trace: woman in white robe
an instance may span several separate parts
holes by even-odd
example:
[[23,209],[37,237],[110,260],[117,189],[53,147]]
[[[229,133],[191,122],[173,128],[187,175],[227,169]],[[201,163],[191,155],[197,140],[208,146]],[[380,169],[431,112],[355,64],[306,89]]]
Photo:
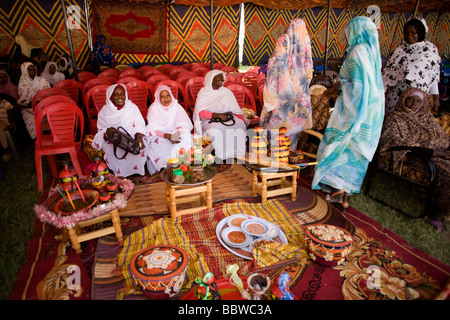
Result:
[[48,62],[45,67],[44,71],[40,74],[41,77],[46,79],[50,84],[52,86],[61,81],[66,79],[64,74],[61,72],[57,71],[57,63],[55,62]]
[[[241,109],[232,91],[223,86],[226,75],[223,71],[217,70],[211,70],[205,75],[204,86],[199,92],[197,98],[193,115],[194,126],[196,133],[205,136],[211,137],[212,145],[215,151],[215,155],[216,159],[245,158],[246,140],[246,130],[249,120],[245,118]],[[235,124],[228,126],[213,119],[219,119],[227,124],[232,122],[228,121],[227,111],[233,113]]]
[[[129,100],[126,87],[120,84],[115,84],[108,87],[106,94],[106,105],[99,111],[97,125],[98,131],[95,136],[92,143],[93,148],[104,151],[104,160],[108,167],[116,176],[126,177],[134,174],[145,175],[146,153],[145,155],[146,137],[145,139],[146,130],[145,121],[138,107]],[[119,126],[123,127],[126,131],[140,143],[141,150],[137,156],[129,152],[124,159],[117,159],[124,155],[125,151],[119,148],[116,150],[117,158],[114,153],[114,145],[105,140],[105,135],[110,127],[118,129]]]
[[21,111],[27,130],[31,138],[36,139],[35,119],[33,111],[31,107],[32,100],[35,94],[39,91],[43,89],[51,87],[48,81],[41,77],[37,76],[37,69],[32,62],[24,62],[21,66],[21,75],[18,86],[18,93],[19,97],[17,101],[18,104],[24,107]]
[[160,171],[167,163],[169,158],[177,157],[181,148],[187,149],[191,148],[193,143],[191,133],[193,126],[191,121],[185,110],[173,96],[170,87],[163,85],[159,85],[156,90],[154,102],[150,106],[147,115],[148,144],[147,153],[147,168],[150,174]]

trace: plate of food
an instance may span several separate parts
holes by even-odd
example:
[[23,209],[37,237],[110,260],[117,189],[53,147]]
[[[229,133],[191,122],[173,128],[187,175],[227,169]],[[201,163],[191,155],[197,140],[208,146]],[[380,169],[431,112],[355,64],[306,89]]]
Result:
[[241,229],[247,234],[252,236],[259,237],[267,233],[268,229],[267,225],[262,221],[258,219],[259,220],[253,219],[248,219],[244,221],[243,221],[241,225]]
[[[241,214],[235,214],[231,216],[223,218],[216,227],[216,235],[219,241],[227,250],[236,255],[245,259],[250,260],[254,259],[252,252],[253,246],[254,243],[261,240],[268,240],[285,244],[289,243],[284,233],[276,224],[261,218],[249,215]],[[245,233],[240,226],[232,225],[240,222],[242,226],[243,221],[255,221],[264,223],[267,228],[266,232],[256,237]],[[236,245],[236,241],[234,244],[229,242],[229,238],[226,237],[229,231],[224,231],[229,228],[237,228],[235,229],[229,229],[240,231],[250,237],[251,237],[252,241],[248,243],[244,242],[245,246]],[[234,220],[238,218],[245,218],[244,220]],[[235,236],[240,236],[237,232]]]
[[223,229],[221,233],[222,239],[229,245],[235,247],[245,247],[253,243],[253,238],[252,236],[245,233],[241,228],[237,227],[228,227],[224,229]]
[[227,218],[227,225],[231,227],[241,227],[241,223],[246,220],[249,219],[251,219],[251,216],[249,216],[242,214],[235,214]]

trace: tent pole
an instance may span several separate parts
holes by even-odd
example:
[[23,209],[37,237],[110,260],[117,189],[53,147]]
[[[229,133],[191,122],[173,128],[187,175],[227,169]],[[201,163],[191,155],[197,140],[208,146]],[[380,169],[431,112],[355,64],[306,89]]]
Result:
[[72,61],[73,59],[73,64],[75,79],[77,81],[79,81],[78,74],[77,66],[74,53],[72,41],[71,37],[70,30],[67,17],[67,12],[65,2],[64,0],[61,0],[61,4],[63,12],[65,24],[65,27],[68,40],[69,48],[71,53]]
[[329,29],[330,20],[331,10],[331,0],[329,0],[328,3],[328,9],[327,20],[327,24],[326,29],[327,27],[326,34],[326,40],[325,55],[324,62],[323,75],[326,75],[327,58],[328,52],[328,47]]
[[84,0],[85,14],[86,24],[88,39],[88,43],[91,53],[93,50],[92,35],[91,31],[90,16],[89,7],[89,3],[88,5],[89,0]]
[[214,62],[213,59],[213,38],[214,38],[213,31],[214,33],[213,27],[214,29],[213,20],[213,10],[214,12],[213,4],[213,0],[210,0],[210,61],[210,68],[212,71]]
[[418,9],[420,1],[421,0],[417,0],[414,11],[412,18],[415,18],[417,14]]

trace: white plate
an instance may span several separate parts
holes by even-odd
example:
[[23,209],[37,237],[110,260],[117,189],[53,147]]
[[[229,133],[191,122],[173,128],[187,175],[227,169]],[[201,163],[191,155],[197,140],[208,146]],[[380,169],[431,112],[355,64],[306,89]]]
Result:
[[[267,225],[266,225],[265,221],[254,219],[249,219],[243,222],[242,221],[241,227],[243,231],[247,234],[252,235],[250,236],[260,237],[267,233],[268,229]],[[252,224],[255,224],[260,227],[264,229],[265,230],[259,233],[252,232],[249,228]]]
[[[230,246],[224,241],[221,235],[221,231],[227,226],[227,222],[230,217],[226,217],[219,221],[216,227],[216,235],[221,245],[226,249],[235,255],[244,259],[249,260],[254,260],[253,256],[245,255],[236,250],[239,249],[251,253],[252,249],[253,241],[251,245],[244,247],[238,247],[240,248]],[[275,228],[277,231],[277,235],[280,239],[282,244],[287,244],[288,241],[283,231],[279,227],[274,224]],[[267,221],[267,220],[253,216],[243,215],[250,218],[258,220]],[[235,216],[237,215],[232,215]]]
[[[227,218],[226,217],[228,226],[233,227],[237,227],[233,225],[232,226],[231,222],[233,219],[240,218],[250,219],[254,217],[252,217],[247,215],[241,214],[235,214],[231,216]],[[236,226],[239,227],[241,226]]]
[[[247,234],[239,227],[228,227],[224,229],[223,229],[221,233],[222,239],[229,245],[235,247],[245,247],[249,245],[253,242],[253,237]],[[240,232],[247,238],[243,241],[245,242],[237,243],[233,242],[228,238],[228,234],[234,231]]]

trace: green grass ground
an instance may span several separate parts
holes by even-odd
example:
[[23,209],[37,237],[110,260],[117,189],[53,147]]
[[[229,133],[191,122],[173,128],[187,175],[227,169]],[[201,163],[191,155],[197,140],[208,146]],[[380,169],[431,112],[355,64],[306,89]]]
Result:
[[[38,202],[40,194],[37,190],[37,185],[34,161],[34,149],[28,149],[23,151],[20,161],[11,160],[6,163],[0,162],[4,177],[0,182],[0,299],[8,299],[15,282],[19,271],[26,258],[28,241],[33,237],[35,216],[33,205]],[[380,223],[385,227],[399,235],[416,247],[436,258],[445,264],[450,265],[450,251],[449,222],[445,223],[445,232],[441,234],[433,227],[428,224],[424,218],[411,218],[377,202],[362,193],[350,197],[349,201],[350,205]],[[413,202],[413,211],[415,206],[420,207],[420,200],[418,196],[413,195],[410,189],[404,187],[399,189],[400,195],[387,192],[386,197],[391,197],[390,201],[400,203]],[[372,187],[375,193],[388,190],[384,182]],[[44,165],[45,173],[49,170]]]

